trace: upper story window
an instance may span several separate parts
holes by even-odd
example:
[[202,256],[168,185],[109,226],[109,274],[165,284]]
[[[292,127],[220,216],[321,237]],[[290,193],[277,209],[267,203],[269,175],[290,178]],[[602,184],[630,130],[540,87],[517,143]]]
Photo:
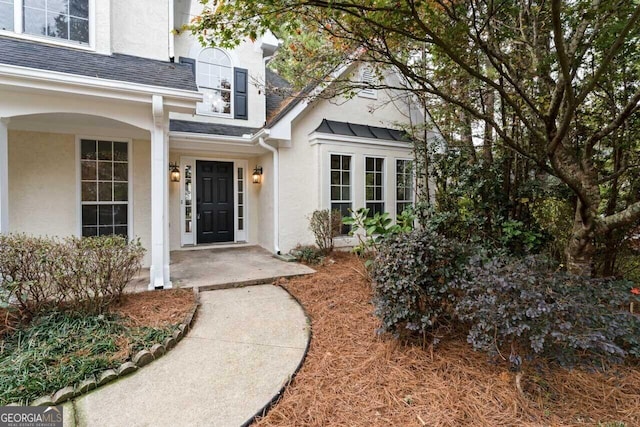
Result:
[[199,55],[196,68],[197,72],[197,83],[200,90],[204,95],[203,102],[198,105],[198,113],[213,114],[231,115],[232,109],[232,97],[233,89],[232,85],[233,77],[233,68],[230,57],[222,50],[215,48],[209,48],[202,51]]
[[89,30],[90,23],[89,14],[89,0],[0,0],[0,30],[13,31],[17,33],[38,36],[42,36],[59,40],[88,45],[90,41]]
[[0,30],[13,31],[14,29],[14,0],[0,0]]

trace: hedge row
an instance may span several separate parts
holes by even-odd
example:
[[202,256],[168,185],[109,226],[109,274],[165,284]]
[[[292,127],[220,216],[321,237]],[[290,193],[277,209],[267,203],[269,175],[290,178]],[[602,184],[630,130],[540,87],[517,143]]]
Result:
[[33,315],[53,307],[60,309],[71,309],[88,313],[101,313],[114,301],[120,298],[126,285],[140,269],[144,250],[138,241],[131,241],[119,236],[110,236],[83,238],[70,237],[62,239],[26,236],[22,234],[0,235],[0,305],[17,308],[26,314]]

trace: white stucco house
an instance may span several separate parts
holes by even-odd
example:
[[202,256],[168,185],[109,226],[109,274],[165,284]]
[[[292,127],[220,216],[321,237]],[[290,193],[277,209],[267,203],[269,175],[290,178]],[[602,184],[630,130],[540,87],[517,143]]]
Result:
[[[273,36],[247,42],[232,51],[202,47],[192,35],[173,32],[200,11],[198,0],[38,0],[0,0],[0,231],[47,235],[95,236],[114,233],[140,239],[147,252],[144,264],[150,268],[150,288],[170,287],[170,252],[200,245],[251,243],[277,253],[314,241],[308,227],[308,217],[314,210],[331,207],[345,211],[367,206],[374,211],[388,211],[394,216],[413,200],[411,173],[407,173],[412,157],[411,145],[396,127],[412,115],[410,105],[383,91],[363,90],[354,97],[337,102],[318,98],[283,98],[253,82],[286,83],[264,65],[278,47]],[[358,76],[361,71],[354,66],[341,71]]]

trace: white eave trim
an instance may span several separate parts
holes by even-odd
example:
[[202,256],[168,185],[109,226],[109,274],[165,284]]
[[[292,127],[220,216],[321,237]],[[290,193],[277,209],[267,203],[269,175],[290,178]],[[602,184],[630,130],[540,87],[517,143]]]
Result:
[[73,94],[113,98],[137,102],[152,103],[152,95],[158,95],[163,97],[165,106],[169,107],[172,111],[186,109],[190,111],[195,109],[196,103],[202,101],[202,94],[193,91],[112,80],[23,67],[4,64],[0,64],[0,85],[5,85],[26,88],[62,92]]
[[188,132],[170,131],[169,134],[170,140],[180,142],[191,142],[195,141],[200,142],[208,142],[251,146],[255,145],[250,134],[246,137],[241,137],[209,134]]
[[393,148],[397,149],[412,150],[412,146],[410,142],[404,142],[392,140],[378,139],[362,137],[331,134],[320,132],[314,132],[309,135],[310,145],[323,144],[335,144],[339,145],[344,144],[355,144]]

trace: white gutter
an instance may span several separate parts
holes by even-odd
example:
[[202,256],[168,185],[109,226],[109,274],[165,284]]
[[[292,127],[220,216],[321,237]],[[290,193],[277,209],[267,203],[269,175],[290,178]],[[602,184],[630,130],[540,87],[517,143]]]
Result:
[[[279,240],[279,163],[279,157],[277,149],[266,143],[263,136],[258,136],[258,145],[273,153],[273,186],[274,208],[273,216],[274,236],[273,235],[274,243],[274,251],[276,255],[280,255]],[[268,133],[262,130],[261,134],[269,135]]]
[[175,39],[174,32],[174,0],[169,0],[168,3],[169,10],[168,11],[168,49],[169,59],[172,60],[175,56],[175,44],[174,37]]

